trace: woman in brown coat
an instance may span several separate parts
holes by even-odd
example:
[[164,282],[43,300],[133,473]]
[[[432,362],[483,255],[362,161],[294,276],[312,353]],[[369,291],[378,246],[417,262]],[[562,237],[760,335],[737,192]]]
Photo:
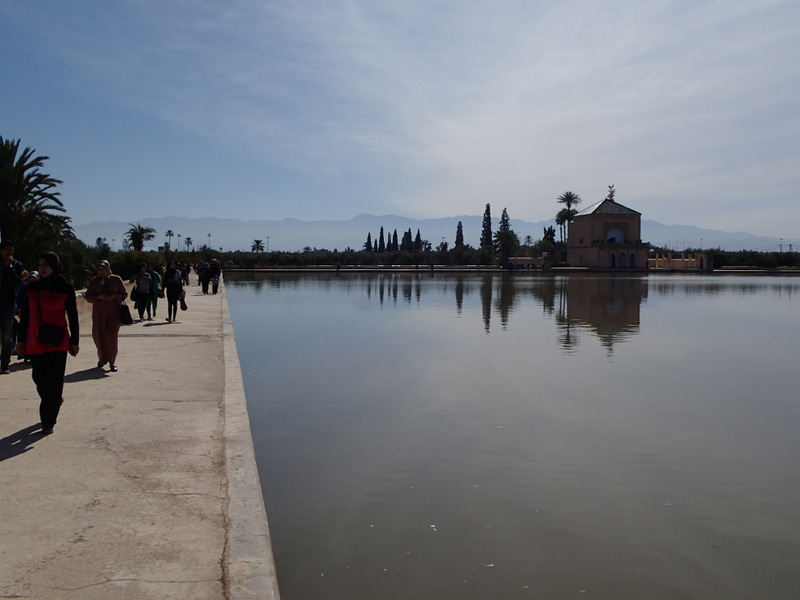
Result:
[[120,313],[120,306],[128,295],[123,280],[118,276],[112,274],[108,261],[103,260],[98,264],[96,276],[90,280],[84,296],[86,300],[93,305],[92,318],[92,336],[98,352],[98,368],[102,368],[106,363],[110,363],[110,370],[116,373],[117,369],[115,363],[118,351],[118,335],[121,324]]

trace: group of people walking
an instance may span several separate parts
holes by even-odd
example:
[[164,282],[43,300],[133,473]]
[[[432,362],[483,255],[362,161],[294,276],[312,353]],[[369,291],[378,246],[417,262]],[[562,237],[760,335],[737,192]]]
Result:
[[145,263],[139,265],[137,273],[129,281],[135,285],[131,292],[131,298],[134,302],[134,307],[138,312],[140,321],[144,321],[146,312],[148,321],[156,317],[159,298],[166,298],[168,314],[166,318],[167,322],[175,322],[179,302],[182,309],[186,310],[185,306],[184,275],[182,270],[174,260],[170,260],[165,268],[153,269]]
[[[221,274],[221,267],[217,259],[213,259],[209,262],[202,262],[197,264],[195,268],[198,276],[198,283],[202,288],[202,293],[206,296],[209,292],[209,285],[211,285],[212,293],[214,294],[218,293],[219,281]],[[188,274],[187,276],[187,286],[188,284]]]
[[[0,332],[2,336],[2,351],[0,355],[0,373],[10,374],[10,361],[15,342],[18,358],[31,362],[32,375],[40,400],[41,434],[52,434],[62,404],[67,355],[78,356],[80,336],[75,287],[62,275],[62,264],[57,254],[51,251],[43,252],[37,258],[38,271],[25,271],[22,264],[13,258],[14,242],[4,240],[0,244]],[[83,298],[92,305],[92,336],[98,355],[97,369],[108,365],[111,372],[117,372],[118,339],[122,321],[122,306],[129,295],[124,280],[113,273],[108,261],[102,259],[97,265],[97,272],[88,284]],[[149,321],[155,317],[159,298],[167,297],[167,322],[175,322],[179,303],[185,311],[184,271],[171,259],[165,269],[152,269],[146,264],[142,264],[130,282],[134,284],[131,295],[142,322],[146,313]]]

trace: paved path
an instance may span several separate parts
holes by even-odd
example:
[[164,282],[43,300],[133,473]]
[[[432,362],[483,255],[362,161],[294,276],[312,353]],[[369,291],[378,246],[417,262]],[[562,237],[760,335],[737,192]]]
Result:
[[196,285],[187,289],[189,310],[178,314],[178,323],[166,323],[166,302],[161,300],[157,320],[122,327],[116,374],[97,369],[89,310],[82,311],[80,354],[68,359],[64,403],[53,436],[38,435],[38,398],[28,368],[12,359],[12,374],[0,376],[0,598],[91,600],[96,599],[166,600],[277,599],[278,593],[266,519],[253,453],[239,363],[225,294],[203,296]]

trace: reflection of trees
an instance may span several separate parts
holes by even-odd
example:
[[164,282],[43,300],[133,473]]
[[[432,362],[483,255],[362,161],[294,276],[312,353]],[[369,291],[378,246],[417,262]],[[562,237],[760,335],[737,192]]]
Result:
[[[702,282],[694,280],[696,276],[687,276],[681,279],[670,280],[669,275],[660,279],[652,278],[649,285],[652,291],[660,296],[673,296],[679,294],[687,296],[713,296],[732,291],[741,296],[752,295],[763,292],[765,284],[761,282],[743,281],[736,279],[737,275],[726,275],[722,280],[714,282]],[[785,292],[790,295],[800,287],[795,283],[775,283],[765,286],[779,295]],[[752,275],[744,275],[743,278],[752,278]]]
[[533,280],[524,288],[528,293],[541,302],[543,311],[545,315],[551,315],[555,309],[556,290],[557,286],[560,286],[563,278],[547,277],[542,279]]
[[510,314],[513,308],[516,291],[514,280],[510,275],[506,274],[500,279],[499,294],[496,304],[496,310],[500,317],[502,329],[506,329]]
[[404,280],[402,283],[402,295],[406,303],[411,304],[412,300],[413,288],[413,282],[409,280]]
[[[504,274],[458,274],[433,276],[405,272],[357,273],[340,274],[332,273],[243,272],[227,274],[225,283],[232,286],[244,281],[259,288],[294,288],[302,284],[312,290],[344,289],[348,293],[361,291],[371,302],[375,297],[381,306],[388,300],[407,304],[420,303],[423,293],[435,291],[447,297],[455,297],[455,309],[460,316],[469,298],[477,293],[485,332],[490,334],[492,315],[498,316],[503,330],[507,329],[511,316],[525,297],[534,299],[545,315],[553,317],[559,333],[559,343],[568,353],[578,345],[580,331],[589,331],[612,353],[614,344],[639,331],[639,305],[647,293],[646,276],[564,275],[546,275],[526,277]],[[660,293],[669,293],[667,288],[656,287]],[[705,293],[715,293],[709,288]]]
[[[765,283],[736,276],[717,278],[686,276],[575,274],[565,275],[474,273],[430,274],[415,272],[369,272],[347,273],[242,271],[226,273],[226,285],[255,287],[258,293],[271,290],[302,289],[304,293],[337,291],[348,296],[366,295],[367,301],[383,303],[390,297],[394,303],[420,304],[423,294],[447,298],[447,307],[455,298],[455,309],[458,315],[479,303],[484,332],[490,333],[492,316],[499,317],[502,330],[507,330],[512,314],[519,310],[540,307],[545,317],[552,317],[557,329],[559,345],[569,354],[576,349],[582,333],[588,332],[612,353],[614,345],[638,333],[640,322],[640,306],[650,290],[657,296],[687,295],[715,295],[732,291],[740,295],[750,295],[764,290]],[[800,290],[800,283],[788,280],[766,285],[774,294],[791,296]]]
[[491,307],[493,288],[493,278],[490,274],[483,277],[480,286],[481,306],[485,332],[488,334],[490,330],[491,312]]
[[555,314],[555,320],[560,332],[559,340],[562,347],[570,354],[578,344],[578,338],[574,331],[572,320],[570,318],[567,305],[566,283],[563,278],[559,283],[558,296],[558,307]]

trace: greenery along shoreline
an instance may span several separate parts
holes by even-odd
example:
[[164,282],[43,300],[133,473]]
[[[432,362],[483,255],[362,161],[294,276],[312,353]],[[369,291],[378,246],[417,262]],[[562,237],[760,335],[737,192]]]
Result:
[[[183,238],[171,231],[159,232],[140,224],[130,224],[122,251],[113,251],[105,238],[98,238],[92,247],[76,238],[58,189],[62,181],[42,172],[47,156],[38,156],[30,146],[20,150],[21,140],[6,140],[0,135],[0,239],[14,241],[15,257],[28,269],[35,268],[37,255],[44,250],[54,250],[61,257],[65,276],[78,288],[84,287],[94,273],[99,260],[108,260],[114,272],[125,278],[132,276],[139,264],[161,265],[172,259],[192,264],[216,258],[225,265],[247,269],[262,268],[372,268],[389,265],[393,268],[427,268],[431,266],[455,268],[506,268],[511,257],[540,257],[547,252],[554,267],[566,267],[567,231],[582,199],[571,191],[558,196],[556,203],[562,206],[555,215],[558,232],[553,226],[544,228],[542,238],[536,241],[527,235],[522,241],[513,230],[507,210],[503,209],[498,230],[492,231],[491,206],[487,203],[484,212],[479,246],[475,248],[465,243],[461,221],[454,233],[454,245],[444,240],[435,247],[417,230],[415,237],[410,229],[398,237],[398,232],[366,232],[366,240],[358,251],[348,247],[341,251],[307,247],[301,252],[264,252],[263,240],[253,240],[250,252],[216,250],[205,245],[195,248],[191,238]],[[763,269],[800,268],[798,253],[704,250],[716,269],[739,266]],[[156,251],[144,251],[145,243],[154,239],[158,232],[168,241]],[[652,247],[650,255],[671,250]],[[613,199],[615,191],[611,184],[607,197]],[[177,235],[178,245],[171,244]],[[686,248],[691,253],[701,250]]]

